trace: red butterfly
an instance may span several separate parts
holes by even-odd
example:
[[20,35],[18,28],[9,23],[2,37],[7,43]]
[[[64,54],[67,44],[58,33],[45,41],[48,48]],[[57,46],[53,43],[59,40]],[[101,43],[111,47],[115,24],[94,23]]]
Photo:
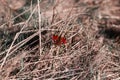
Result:
[[65,44],[66,43],[66,39],[67,38],[63,37],[57,35],[53,35],[52,38],[54,44],[57,45]]

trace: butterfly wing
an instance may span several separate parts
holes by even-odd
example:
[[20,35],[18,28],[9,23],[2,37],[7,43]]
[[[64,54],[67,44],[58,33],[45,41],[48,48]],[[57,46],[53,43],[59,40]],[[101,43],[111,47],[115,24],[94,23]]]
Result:
[[62,37],[61,36],[60,42],[63,44],[67,43],[66,42],[66,38]]
[[53,35],[52,38],[53,41],[55,45],[59,45],[64,44],[66,43],[66,39],[63,37],[57,35]]
[[52,39],[55,43],[59,38],[57,35],[53,35],[52,38]]

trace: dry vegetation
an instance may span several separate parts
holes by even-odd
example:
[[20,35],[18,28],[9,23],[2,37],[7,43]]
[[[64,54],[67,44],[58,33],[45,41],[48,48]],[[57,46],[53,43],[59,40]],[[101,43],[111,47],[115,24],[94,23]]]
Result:
[[[120,80],[120,42],[119,44],[120,36],[120,0],[39,0],[31,0],[24,2],[24,0],[0,0],[0,58],[0,80]],[[67,44],[58,45],[54,45],[51,37],[55,34],[64,36],[67,40]]]

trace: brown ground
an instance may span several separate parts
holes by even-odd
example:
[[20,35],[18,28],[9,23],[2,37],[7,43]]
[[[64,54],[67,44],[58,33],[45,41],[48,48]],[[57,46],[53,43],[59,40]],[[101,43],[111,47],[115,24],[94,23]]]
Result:
[[[120,4],[120,0],[41,0],[41,2],[38,0],[31,0],[24,2],[24,0],[10,0],[0,0],[0,58],[0,80],[19,80],[17,79],[24,80],[120,80],[120,48],[119,50],[120,44]],[[55,45],[52,39],[52,35],[60,35],[66,38],[67,44]],[[18,5],[14,5],[14,3],[18,3]]]

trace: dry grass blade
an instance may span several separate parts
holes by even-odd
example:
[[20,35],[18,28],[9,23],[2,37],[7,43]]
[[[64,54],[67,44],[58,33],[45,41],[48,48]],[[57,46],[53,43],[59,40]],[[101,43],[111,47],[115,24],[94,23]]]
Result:
[[40,11],[41,13],[40,7],[41,9],[40,4],[41,1],[37,0],[38,7],[38,11],[39,21],[39,46],[40,56],[42,52],[41,49],[41,20],[42,22],[41,18],[42,19],[41,15]]

